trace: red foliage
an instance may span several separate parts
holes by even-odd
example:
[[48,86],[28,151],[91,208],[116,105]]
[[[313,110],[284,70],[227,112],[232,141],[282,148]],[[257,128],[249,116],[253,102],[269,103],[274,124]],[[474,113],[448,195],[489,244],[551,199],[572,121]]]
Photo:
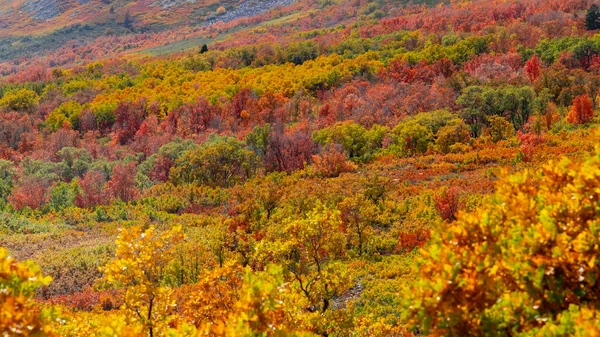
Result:
[[415,249],[415,248],[424,246],[430,238],[430,231],[421,229],[414,232],[401,232],[398,243],[395,250],[398,253],[409,252]]
[[25,178],[18,186],[14,188],[8,199],[10,203],[16,210],[20,210],[26,207],[33,209],[37,209],[43,206],[48,200],[47,192],[48,188],[48,184],[45,180],[38,178]]
[[106,183],[106,190],[111,199],[118,199],[127,202],[134,200],[138,196],[139,192],[135,185],[136,166],[135,163],[119,164],[113,168],[111,180]]
[[539,58],[535,53],[532,58],[525,64],[525,71],[530,81],[534,81],[540,76],[541,72],[541,62]]
[[543,143],[545,140],[544,136],[540,134],[534,132],[530,132],[524,133],[518,130],[516,136],[521,143],[520,150],[523,156],[522,160],[525,162],[528,162],[532,160],[535,153],[535,147]]
[[103,189],[105,182],[105,178],[103,174],[97,171],[88,171],[79,182],[79,186],[81,190],[80,194],[76,197],[76,206],[84,208],[91,207],[103,204],[105,204],[107,199],[106,194]]
[[484,54],[478,56],[464,64],[464,70],[470,75],[483,81],[488,81],[493,80],[507,82],[515,80],[519,75],[519,71],[522,67],[522,56],[516,53],[506,53],[508,54],[496,55]]
[[154,166],[151,171],[149,176],[151,180],[162,182],[166,182],[169,177],[169,172],[174,163],[171,159],[165,156],[158,154],[155,160]]
[[281,123],[274,125],[270,135],[268,149],[265,157],[266,163],[266,167],[268,171],[284,171],[291,172],[298,169],[304,168],[304,165],[312,163],[312,155],[315,153],[316,145],[310,136],[311,131],[305,123],[301,123],[290,129],[285,129]]
[[453,186],[434,196],[435,201],[435,205],[439,216],[444,220],[450,222],[456,219],[456,214],[460,206],[460,198],[462,191],[457,187]]
[[130,142],[142,125],[145,115],[141,104],[132,104],[128,102],[121,102],[115,110],[116,120],[112,127],[115,129],[115,137],[117,142],[122,145]]
[[95,308],[100,308],[103,310],[109,310],[118,309],[123,304],[122,295],[115,289],[99,291],[95,291],[88,287],[82,291],[71,294],[51,297],[47,302],[52,305],[64,305],[75,311],[91,311]]
[[322,176],[327,177],[336,177],[345,172],[352,172],[357,168],[355,164],[347,160],[346,154],[342,151],[338,149],[334,146],[328,146],[321,154],[317,155],[313,155],[313,159],[314,165],[316,169]]
[[567,118],[567,122],[574,124],[584,124],[592,120],[594,116],[593,106],[593,102],[587,94],[576,96],[573,101],[573,105],[569,111]]

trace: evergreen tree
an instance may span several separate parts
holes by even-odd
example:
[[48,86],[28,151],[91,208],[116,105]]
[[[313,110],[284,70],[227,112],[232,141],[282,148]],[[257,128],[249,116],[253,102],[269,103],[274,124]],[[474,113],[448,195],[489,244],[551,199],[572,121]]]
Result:
[[123,26],[126,28],[131,30],[133,27],[133,19],[129,13],[130,12],[126,12],[124,17]]
[[586,17],[586,23],[585,21],[586,29],[589,30],[595,30],[600,29],[600,9],[597,4],[593,4],[588,10]]

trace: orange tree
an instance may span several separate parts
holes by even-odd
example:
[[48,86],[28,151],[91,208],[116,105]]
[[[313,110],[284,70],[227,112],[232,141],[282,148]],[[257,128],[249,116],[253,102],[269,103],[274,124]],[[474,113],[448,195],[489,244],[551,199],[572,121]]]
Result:
[[458,220],[436,232],[430,246],[422,252],[422,257],[417,264],[419,281],[407,292],[405,318],[414,328],[439,336],[510,336],[537,335],[568,336],[586,332],[580,326],[587,326],[599,333],[598,324],[593,322],[598,315],[600,295],[599,279],[600,271],[600,148],[596,155],[582,162],[575,162],[565,159],[557,163],[549,163],[538,170],[527,170],[504,179],[497,186],[497,190],[487,203],[475,212],[458,216]]

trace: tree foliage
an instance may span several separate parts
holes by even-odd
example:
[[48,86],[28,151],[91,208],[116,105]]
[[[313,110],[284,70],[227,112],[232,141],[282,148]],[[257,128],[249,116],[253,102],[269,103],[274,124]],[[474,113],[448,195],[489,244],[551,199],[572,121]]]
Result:
[[540,170],[528,170],[503,179],[497,186],[497,190],[484,206],[472,213],[461,213],[455,222],[434,233],[433,243],[423,253],[418,265],[419,279],[406,298],[407,315],[413,325],[424,331],[440,335],[454,335],[473,336],[485,335],[520,336],[552,331],[576,331],[571,320],[576,316],[583,320],[580,324],[589,324],[594,320],[597,303],[597,286],[600,265],[597,260],[597,215],[600,208],[598,189],[600,174],[600,155],[596,154],[582,162],[562,161],[545,165]]

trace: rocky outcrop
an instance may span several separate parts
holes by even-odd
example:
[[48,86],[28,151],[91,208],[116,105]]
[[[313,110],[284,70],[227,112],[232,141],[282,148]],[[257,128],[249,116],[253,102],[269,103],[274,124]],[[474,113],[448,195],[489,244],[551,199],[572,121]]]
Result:
[[276,7],[285,6],[293,4],[296,0],[246,0],[237,7],[223,14],[208,20],[203,25],[211,25],[217,22],[229,22],[240,18],[256,16]]
[[36,20],[46,21],[50,20],[54,18],[60,14],[59,4],[57,0],[27,0],[23,2],[20,8],[21,11],[25,12],[29,15]]

